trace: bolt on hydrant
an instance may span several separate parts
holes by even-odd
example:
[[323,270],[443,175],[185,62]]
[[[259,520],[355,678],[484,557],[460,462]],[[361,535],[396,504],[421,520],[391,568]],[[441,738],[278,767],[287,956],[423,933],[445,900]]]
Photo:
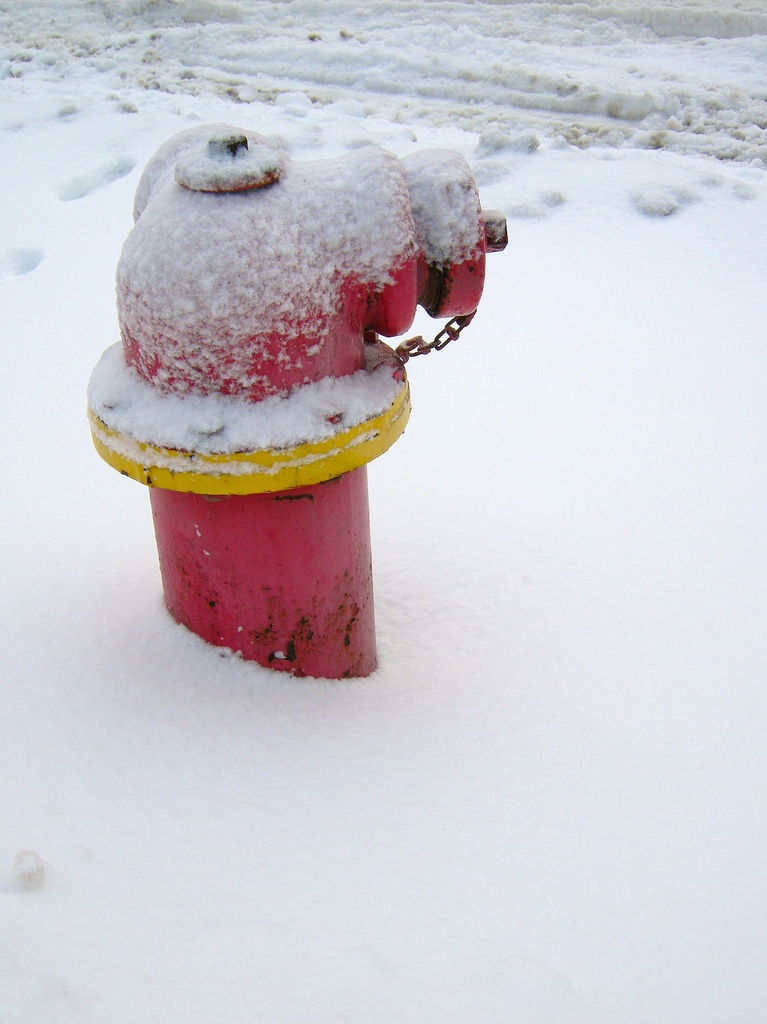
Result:
[[505,246],[505,223],[500,215],[483,214],[471,172],[461,155],[436,149],[401,159],[373,146],[336,159],[294,163],[271,139],[218,124],[187,130],[167,141],[147,164],[135,195],[134,226],[124,245],[117,272],[117,303],[122,342],[108,348],[92,374],[88,396],[92,435],[98,452],[114,469],[149,486],[165,601],[172,616],[202,638],[260,664],[300,675],[337,678],[369,675],[376,661],[366,464],[387,450],[403,432],[411,410],[404,360],[446,342],[406,342],[396,353],[378,339],[405,333],[419,304],[435,317],[455,317],[444,338],[454,337],[477,307],[483,286],[486,253]]

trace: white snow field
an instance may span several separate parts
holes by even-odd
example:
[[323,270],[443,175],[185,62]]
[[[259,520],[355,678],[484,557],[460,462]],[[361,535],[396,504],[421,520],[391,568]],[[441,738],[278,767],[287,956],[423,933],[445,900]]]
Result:
[[[3,350],[3,525],[0,705],[0,1024],[765,1024],[767,997],[767,2],[415,2],[372,0],[0,0],[0,295]],[[472,165],[485,203],[509,217],[510,247],[488,259],[486,295],[473,325],[446,351],[409,363],[414,413],[403,440],[369,468],[380,667],[369,679],[332,683],[278,675],[206,645],[172,621],[164,608],[146,490],[104,466],[92,448],[85,413],[85,386],[103,350],[117,341],[114,275],[141,169],[163,140],[189,126],[221,120],[279,138],[294,161],[341,155],[372,141],[402,157],[430,146],[457,149]],[[434,333],[440,325],[422,316],[415,330]]]

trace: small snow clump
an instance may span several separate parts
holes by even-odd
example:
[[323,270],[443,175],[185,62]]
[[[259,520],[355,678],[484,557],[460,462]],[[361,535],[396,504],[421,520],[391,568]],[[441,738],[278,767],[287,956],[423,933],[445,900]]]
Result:
[[698,198],[697,194],[688,188],[680,187],[654,186],[637,190],[632,197],[634,205],[642,213],[649,216],[665,217],[674,213],[683,206],[696,202]]
[[44,883],[45,873],[43,862],[37,853],[31,850],[24,849],[16,853],[13,860],[13,876],[17,884],[23,889],[32,889],[40,887]]

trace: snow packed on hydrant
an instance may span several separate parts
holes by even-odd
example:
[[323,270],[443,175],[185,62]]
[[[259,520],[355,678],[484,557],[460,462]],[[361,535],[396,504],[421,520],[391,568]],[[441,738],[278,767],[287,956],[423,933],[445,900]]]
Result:
[[367,367],[339,379],[331,376],[302,385],[288,395],[270,395],[258,402],[222,394],[167,394],[141,378],[134,368],[126,365],[120,343],[107,348],[93,372],[88,389],[89,406],[103,422],[122,436],[149,441],[159,446],[204,454],[222,454],[264,449],[282,450],[304,443],[320,441],[381,414],[389,407],[405,386],[399,365],[385,346],[366,346]]

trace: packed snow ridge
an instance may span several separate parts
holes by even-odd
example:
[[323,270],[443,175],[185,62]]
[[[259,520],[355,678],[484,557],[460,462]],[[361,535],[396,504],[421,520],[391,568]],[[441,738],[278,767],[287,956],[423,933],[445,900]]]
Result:
[[[726,0],[722,2],[605,3],[443,2],[412,6],[384,1],[363,7],[349,0],[323,5],[302,0],[273,4],[211,0],[99,0],[84,6],[76,0],[41,0],[33,5],[15,5],[0,56],[0,77],[47,82],[64,91],[85,75],[95,95],[99,87],[129,111],[141,107],[124,91],[193,96],[216,95],[236,103],[277,102],[300,89],[309,107],[358,101],[361,112],[474,130],[534,128],[541,138],[564,140],[572,145],[658,148],[740,161],[767,159],[767,9],[756,0]],[[307,107],[288,101],[284,107],[291,117],[306,116]],[[645,47],[641,67],[635,58],[638,43]],[[706,62],[696,56],[703,47]]]

